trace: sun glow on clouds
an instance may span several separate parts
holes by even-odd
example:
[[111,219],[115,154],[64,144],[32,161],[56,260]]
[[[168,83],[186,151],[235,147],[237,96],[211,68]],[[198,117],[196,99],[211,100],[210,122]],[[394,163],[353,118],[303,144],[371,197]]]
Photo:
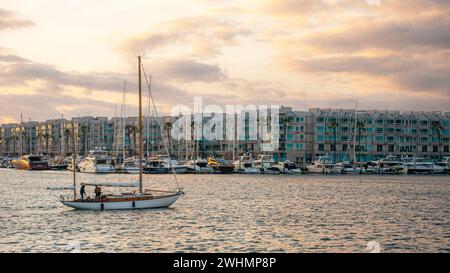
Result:
[[[123,80],[128,79],[128,106],[132,114],[136,109],[136,56],[143,53],[147,72],[153,75],[155,99],[163,112],[168,112],[172,106],[179,103],[192,104],[192,96],[203,95],[205,99],[220,104],[275,103],[288,105],[298,109],[313,107],[352,107],[357,98],[363,108],[417,109],[418,104],[424,110],[450,110],[450,18],[450,2],[437,0],[396,1],[308,0],[206,1],[202,0],[180,1],[157,1],[135,0],[131,3],[112,0],[86,1],[78,0],[34,2],[5,0],[0,8],[0,97],[2,122],[11,121],[11,115],[20,116],[19,110],[41,118],[54,118],[55,114],[63,112],[91,115],[113,115],[115,107],[121,103]],[[35,108],[40,102],[45,108],[38,112]]]

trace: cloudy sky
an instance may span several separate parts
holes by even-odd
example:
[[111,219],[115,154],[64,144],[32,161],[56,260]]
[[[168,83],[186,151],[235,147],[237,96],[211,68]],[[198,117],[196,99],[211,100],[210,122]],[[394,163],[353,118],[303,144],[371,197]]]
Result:
[[152,74],[154,96],[160,111],[167,112],[176,104],[182,103],[192,106],[194,96],[203,96],[206,103],[229,104],[282,104],[302,111],[312,107],[328,107],[353,108],[357,99],[362,109],[435,110],[450,111],[450,1],[444,0],[220,0],[95,0],[0,0],[0,123],[18,121],[22,112],[25,119],[41,120],[60,116],[93,115],[113,116],[116,105],[120,108],[124,79],[128,82],[127,110],[130,115],[136,113],[136,55],[145,55],[144,62],[148,74]]

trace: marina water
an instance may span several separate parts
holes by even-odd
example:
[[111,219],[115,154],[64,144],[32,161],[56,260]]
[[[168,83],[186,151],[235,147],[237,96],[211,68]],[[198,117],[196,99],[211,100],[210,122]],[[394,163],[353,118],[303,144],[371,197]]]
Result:
[[[360,175],[338,176],[309,175],[291,176],[251,175],[182,175],[178,177],[187,194],[170,209],[124,211],[78,211],[67,208],[58,201],[58,196],[63,193],[46,190],[48,186],[71,185],[71,172],[44,171],[37,172],[0,169],[0,252],[331,252],[368,252],[367,244],[379,244],[381,252],[450,252],[450,176],[358,176]],[[128,181],[135,176],[114,174],[108,175],[78,174],[79,183],[90,181],[105,182]],[[146,187],[165,189],[176,186],[171,175],[146,175],[144,181]]]

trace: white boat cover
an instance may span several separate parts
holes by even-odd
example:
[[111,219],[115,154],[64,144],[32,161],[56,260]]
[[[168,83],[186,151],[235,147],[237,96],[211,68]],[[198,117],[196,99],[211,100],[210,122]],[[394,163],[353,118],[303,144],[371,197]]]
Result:
[[49,190],[74,190],[74,187],[72,186],[50,186],[46,188]]
[[118,182],[108,182],[90,183],[81,183],[81,185],[91,186],[110,187],[134,187],[138,188],[139,186],[139,182],[137,181],[135,182],[130,183]]

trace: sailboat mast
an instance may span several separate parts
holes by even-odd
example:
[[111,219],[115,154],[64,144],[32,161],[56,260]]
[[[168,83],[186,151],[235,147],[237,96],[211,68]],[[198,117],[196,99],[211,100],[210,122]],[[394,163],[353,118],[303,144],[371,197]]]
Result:
[[[357,117],[358,111],[358,101],[356,101],[356,105],[354,118],[355,118],[354,128],[353,145],[354,162],[357,162],[356,151],[356,135],[358,120],[358,115]],[[360,150],[360,147],[359,148]]]
[[20,121],[20,147],[19,151],[20,149],[20,155],[18,156],[22,156],[23,154],[23,116],[21,112]]
[[74,196],[74,200],[76,200],[76,164],[77,154],[76,145],[75,128],[74,123],[72,120],[71,126],[72,144],[73,155],[72,158],[72,165],[73,179],[73,183],[74,193],[73,191]]
[[61,130],[61,139],[60,143],[61,151],[61,159],[64,158],[65,151],[65,147],[64,144],[66,143],[65,136],[65,129],[64,114],[61,114],[62,123]]
[[139,110],[138,131],[139,151],[139,192],[141,193],[143,192],[142,187],[143,181],[143,172],[142,159],[143,155],[142,134],[142,96],[141,75],[141,56],[138,56],[138,76],[139,106]]

